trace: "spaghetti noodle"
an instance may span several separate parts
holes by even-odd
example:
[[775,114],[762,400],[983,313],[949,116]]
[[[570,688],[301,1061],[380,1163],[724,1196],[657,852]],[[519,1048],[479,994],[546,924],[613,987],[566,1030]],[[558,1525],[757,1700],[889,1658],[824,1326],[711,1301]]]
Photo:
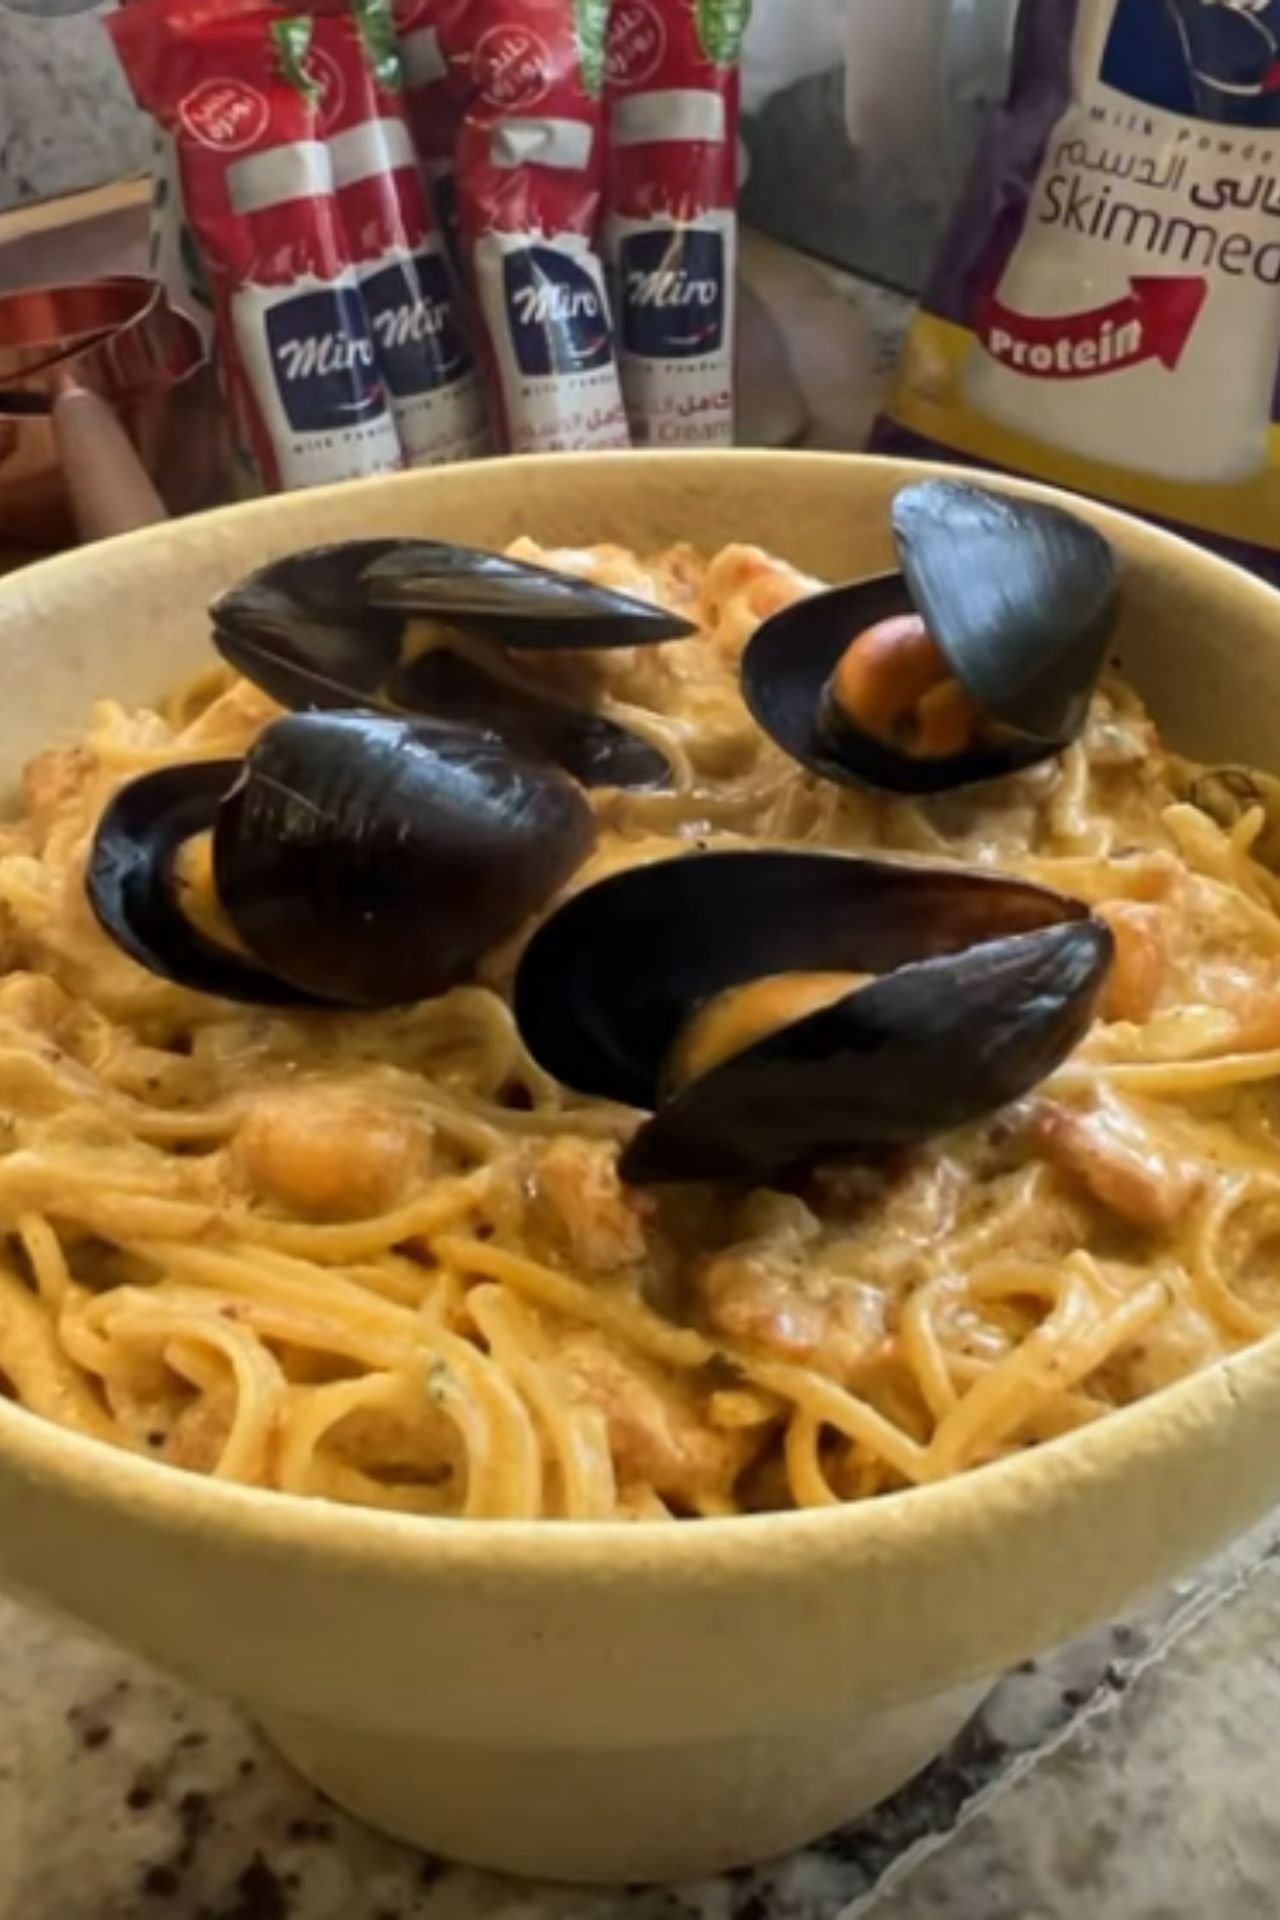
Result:
[[729,548],[708,563],[682,547],[643,563],[615,548],[546,555],[524,542],[519,552],[662,601],[700,622],[700,641],[522,662],[659,745],[673,769],[669,792],[596,792],[600,847],[575,883],[689,846],[776,843],[896,850],[1002,868],[1088,899],[1115,931],[1118,958],[1098,1022],[1058,1074],[1017,1107],[893,1162],[816,1169],[795,1192],[627,1191],[615,1165],[636,1116],[565,1093],[527,1055],[504,997],[514,954],[494,954],[482,981],[402,1011],[363,1014],[251,1010],[188,993],[138,969],[96,927],[82,893],[86,846],[107,796],[147,767],[242,753],[276,709],[223,670],[203,674],[159,712],[99,704],[83,744],[45,754],[26,771],[22,814],[0,836],[0,1380],[22,1406],[91,1438],[232,1481],[433,1515],[583,1519],[693,1517],[858,1499],[939,1478],[1067,1433],[1260,1337],[1280,1323],[1280,882],[1252,858],[1261,812],[1226,830],[1187,802],[1192,770],[1165,751],[1134,694],[1112,681],[1096,695],[1085,735],[1057,760],[987,787],[921,801],[838,787],[800,773],[752,724],[737,694],[737,656],[758,621],[814,585],[753,548]]

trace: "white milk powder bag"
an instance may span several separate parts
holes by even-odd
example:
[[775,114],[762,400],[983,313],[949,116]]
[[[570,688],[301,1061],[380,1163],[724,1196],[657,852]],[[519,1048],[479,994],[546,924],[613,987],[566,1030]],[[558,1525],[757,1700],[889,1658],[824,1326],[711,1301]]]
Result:
[[908,346],[877,442],[886,449],[952,454],[1103,497],[1189,532],[1263,571],[1280,574],[1280,436],[1276,428],[1280,338],[1280,0],[1023,0],[1010,98],[982,154]]

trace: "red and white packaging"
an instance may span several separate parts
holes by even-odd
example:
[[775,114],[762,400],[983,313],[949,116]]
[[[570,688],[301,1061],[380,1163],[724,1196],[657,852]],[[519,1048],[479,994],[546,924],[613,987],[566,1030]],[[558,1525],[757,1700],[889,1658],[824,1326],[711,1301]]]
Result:
[[320,84],[319,124],[332,164],[340,218],[367,312],[379,368],[406,460],[412,466],[467,459],[490,450],[484,393],[457,314],[451,270],[432,214],[405,117],[390,0],[320,0],[313,8],[314,34],[307,68]]
[[512,451],[620,448],[630,444],[619,381],[604,268],[595,243],[602,211],[604,175],[603,102],[604,0],[472,0],[443,28],[452,81],[464,107],[456,148],[459,215],[468,271],[500,404],[505,441]]
[[467,0],[394,0],[393,14],[399,42],[407,116],[416,151],[430,188],[435,216],[459,281],[463,278],[455,176],[455,144],[462,111],[451,84],[446,43]]
[[737,251],[737,143],[740,49],[751,0],[613,0],[606,56],[609,153],[605,247],[614,293],[620,370],[632,435],[639,445],[730,444],[734,438],[733,361]]
[[107,17],[107,26],[138,102],[173,136],[187,216],[214,291],[218,341],[228,386],[266,485],[291,489],[397,468],[402,464],[400,444],[379,373],[366,311],[341,230],[328,151],[318,136],[316,87],[306,74],[312,22],[276,13],[256,0],[148,0]]

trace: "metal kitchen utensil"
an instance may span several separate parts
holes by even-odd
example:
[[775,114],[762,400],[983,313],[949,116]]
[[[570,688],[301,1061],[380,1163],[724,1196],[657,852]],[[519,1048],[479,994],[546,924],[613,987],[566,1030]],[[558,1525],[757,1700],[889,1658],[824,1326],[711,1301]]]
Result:
[[[103,400],[166,508],[174,512],[193,510],[228,496],[230,471],[224,416],[197,327],[171,306],[162,288],[147,279],[124,276],[79,284],[32,289],[0,299],[0,540],[7,546],[51,547],[106,530],[104,515],[86,510],[71,476],[64,470],[61,424],[55,421],[55,403],[71,390]],[[99,409],[71,408],[70,441],[79,446],[81,421],[90,414],[103,426]]]

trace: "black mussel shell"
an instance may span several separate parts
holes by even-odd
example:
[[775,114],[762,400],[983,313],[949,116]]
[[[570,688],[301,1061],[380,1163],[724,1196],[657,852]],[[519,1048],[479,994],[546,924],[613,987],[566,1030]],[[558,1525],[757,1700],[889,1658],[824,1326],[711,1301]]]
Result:
[[[827,779],[905,793],[940,792],[1006,775],[1055,755],[1080,732],[1115,623],[1118,589],[1116,564],[1108,542],[1092,528],[1064,510],[952,481],[927,481],[900,491],[893,505],[893,529],[903,571],[843,585],[786,608],[763,623],[743,653],[743,694],[758,724],[792,757]],[[990,724],[990,736],[955,755],[931,758],[909,754],[866,733],[845,715],[833,720],[824,696],[830,676],[851,640],[888,617],[914,611],[920,614],[957,680],[975,697]]]
[[438,542],[405,540],[369,564],[363,579],[372,605],[472,625],[512,648],[614,648],[691,637],[698,629],[679,616],[632,595],[496,553]]
[[892,519],[895,539],[910,598],[956,675],[990,717],[1018,733],[1061,745],[1078,735],[1115,625],[1119,587],[1116,560],[1107,539],[1085,521],[1060,508],[953,481],[931,480],[904,489],[894,500]]
[[[750,850],[693,854],[619,872],[571,898],[534,933],[517,970],[514,1009],[527,1044],[545,1069],[580,1092],[655,1111],[622,1156],[623,1177],[638,1183],[718,1179],[760,1184],[836,1156],[909,1145],[997,1110],[1046,1077],[1084,1034],[1113,953],[1112,935],[1081,903],[1020,881],[964,870],[825,853]],[[773,974],[818,970],[883,976],[735,1054],[662,1100],[661,1072],[673,1043],[695,1010],[729,987]]]
[[826,685],[853,637],[888,618],[914,611],[902,576],[894,573],[839,587],[796,603],[764,621],[744,650],[741,666],[743,694],[756,722],[790,757],[828,781],[908,794],[938,793],[1000,777],[1036,763],[1055,751],[1043,742],[1011,736],[977,745],[960,755],[932,758],[908,754],[841,719],[833,725],[825,698]]
[[435,995],[462,980],[485,952],[518,930],[569,878],[594,843],[595,821],[578,787],[556,768],[518,758],[498,736],[456,727],[396,720],[378,714],[333,712],[291,715],[266,728],[247,756],[240,779],[220,806],[214,831],[214,868],[221,905],[243,943],[271,973],[298,990],[332,1003],[357,1006],[393,1005]]
[[210,941],[191,924],[176,902],[172,864],[183,842],[214,825],[218,807],[241,773],[239,760],[174,765],[136,779],[118,790],[101,815],[86,871],[86,894],[99,922],[124,952],[155,975],[202,993],[263,1005],[292,1005],[310,999],[243,957]]
[[[392,608],[371,598],[371,582],[378,569],[404,552],[468,555],[472,550],[387,539],[355,541],[307,550],[266,565],[218,599],[211,608],[216,646],[234,668],[283,705],[294,710],[369,707],[390,713],[417,714],[499,732],[518,754],[554,761],[586,786],[612,786],[642,790],[669,785],[669,766],[655,748],[604,717],[548,695],[498,682],[461,656],[440,648],[415,656],[403,646],[409,609]],[[510,645],[550,646],[551,621],[544,602],[542,612],[517,622],[509,612],[502,620],[448,610],[449,623]],[[611,594],[629,610],[629,643],[675,637],[692,629],[646,603]],[[570,639],[568,619],[560,621],[558,645],[587,645],[582,636],[605,618],[593,598],[589,615],[580,614]],[[563,576],[546,574],[574,601],[604,592]],[[501,562],[504,568],[541,577],[545,571]],[[480,554],[477,559],[498,564],[500,556]]]
[[1264,770],[1228,764],[1202,769],[1191,778],[1187,791],[1187,799],[1225,831],[1231,832],[1248,813],[1261,809],[1264,823],[1250,847],[1251,857],[1273,871],[1280,871],[1280,778]]

